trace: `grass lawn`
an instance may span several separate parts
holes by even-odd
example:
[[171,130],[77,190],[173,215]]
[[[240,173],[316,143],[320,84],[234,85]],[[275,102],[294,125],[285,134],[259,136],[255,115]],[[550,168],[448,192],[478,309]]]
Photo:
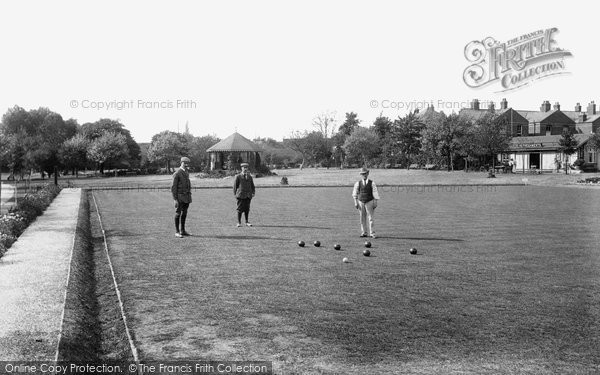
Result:
[[[182,239],[174,238],[172,200],[166,191],[95,191],[129,321],[142,361],[188,358],[207,360],[272,360],[277,374],[415,374],[463,373],[484,374],[515,373],[543,374],[600,371],[600,246],[600,198],[594,189],[500,186],[491,188],[457,187],[385,190],[375,216],[378,238],[373,240],[372,257],[362,257],[364,239],[359,238],[358,215],[352,205],[349,188],[259,189],[251,207],[252,228],[235,228],[233,193],[228,189],[195,190],[186,227],[194,236]],[[418,255],[408,254],[410,246],[418,248]],[[313,240],[321,240],[322,248],[312,247]],[[300,239],[308,243],[304,249],[296,245]],[[342,245],[342,251],[333,250],[334,242]],[[351,263],[341,263],[347,256]]]
[[[437,171],[394,169],[372,169],[370,176],[378,185],[425,185],[448,184],[457,185],[461,184],[476,185],[532,185],[551,186],[562,185],[575,186],[577,181],[590,177],[600,177],[600,173],[570,174],[569,175],[552,173],[548,174],[496,174],[496,179],[487,178],[487,172]],[[255,185],[260,186],[279,186],[282,176],[288,177],[289,186],[350,186],[359,178],[358,169],[322,169],[307,168],[302,170],[298,169],[275,170],[277,175],[255,179]],[[71,176],[61,176],[58,182],[66,186],[101,188],[169,188],[172,180],[171,174],[165,175],[151,175],[112,177],[85,177],[75,178]],[[192,185],[197,188],[212,187],[230,187],[233,183],[233,178],[196,178],[197,173],[191,173]],[[53,182],[53,179],[49,180],[33,179],[32,184]]]

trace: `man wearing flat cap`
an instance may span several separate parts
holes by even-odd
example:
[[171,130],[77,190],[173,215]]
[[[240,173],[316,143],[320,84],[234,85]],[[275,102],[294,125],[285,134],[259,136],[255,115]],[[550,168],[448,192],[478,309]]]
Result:
[[242,170],[241,173],[236,176],[233,188],[233,192],[237,200],[237,227],[242,227],[241,221],[242,213],[244,214],[246,226],[253,226],[248,220],[251,200],[255,194],[255,186],[252,178],[249,172],[249,163],[243,163],[240,165]]
[[363,167],[360,172],[361,179],[355,183],[352,195],[354,202],[355,208],[359,210],[361,225],[361,237],[371,236],[372,238],[376,238],[374,227],[374,211],[377,206],[377,202],[380,198],[378,192],[377,187],[373,181],[368,178],[369,174],[369,170]]
[[171,189],[176,211],[175,216],[175,225],[176,231],[175,236],[179,238],[190,235],[185,229],[187,213],[189,205],[192,201],[191,192],[191,184],[188,171],[190,162],[190,159],[182,156],[180,168],[173,174],[173,181]]

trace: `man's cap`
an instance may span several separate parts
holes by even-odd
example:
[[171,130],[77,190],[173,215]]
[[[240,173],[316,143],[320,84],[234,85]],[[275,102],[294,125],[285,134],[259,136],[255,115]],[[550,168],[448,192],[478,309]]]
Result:
[[368,174],[369,172],[369,170],[368,169],[363,167],[364,168],[361,168],[360,172],[361,176],[363,174]]
[[249,167],[249,164],[247,163],[241,163],[240,166],[243,167]]
[[185,162],[189,163],[191,162],[189,158],[185,157],[182,157],[181,160],[181,162]]

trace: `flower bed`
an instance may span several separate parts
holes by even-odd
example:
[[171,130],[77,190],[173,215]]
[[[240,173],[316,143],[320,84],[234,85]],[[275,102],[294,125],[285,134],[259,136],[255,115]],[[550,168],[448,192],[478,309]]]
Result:
[[592,178],[587,178],[584,180],[578,180],[577,183],[582,184],[600,184],[600,177],[590,177]]
[[0,258],[7,251],[31,222],[33,222],[37,216],[40,216],[62,189],[56,185],[48,184],[34,194],[28,194],[19,201],[19,205],[11,209],[9,213],[4,215],[0,216]]

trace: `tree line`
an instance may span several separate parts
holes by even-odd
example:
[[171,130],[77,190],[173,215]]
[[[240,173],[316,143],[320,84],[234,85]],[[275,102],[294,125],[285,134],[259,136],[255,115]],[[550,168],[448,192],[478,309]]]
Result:
[[5,113],[0,124],[0,168],[8,168],[13,178],[23,179],[24,175],[35,171],[50,177],[57,171],[67,174],[77,175],[80,170],[94,170],[102,174],[108,169],[140,170],[140,168],[155,171],[165,164],[170,172],[170,161],[179,159],[183,155],[188,155],[194,164],[198,166],[205,164],[206,157],[205,150],[220,140],[214,136],[195,137],[190,134],[188,128],[184,134],[167,131],[154,135],[146,153],[147,158],[142,158],[142,149],[122,123],[112,119],[99,119],[98,121],[81,125],[74,119],[64,120],[61,115],[43,107],[28,111],[16,105]]
[[135,167],[139,166],[140,149],[128,130],[119,121],[108,119],[101,119],[95,122],[81,125],[74,119],[64,120],[61,115],[43,107],[28,111],[16,105],[4,114],[0,126],[0,167],[8,167],[14,177],[18,176],[22,179],[25,172],[40,171],[43,178],[45,173],[50,177],[57,171],[77,173],[78,170],[85,168],[96,168],[102,171],[106,166]]
[[449,170],[466,168],[494,162],[496,154],[507,150],[511,137],[508,122],[493,112],[486,112],[474,120],[455,114],[446,115],[442,112],[436,112],[431,109],[422,113],[412,112],[393,120],[380,114],[369,127],[361,126],[361,121],[355,112],[346,113],[344,122],[336,129],[334,115],[328,112],[318,115],[313,122],[315,131],[297,131],[282,142],[289,148],[301,155],[301,164],[328,167],[360,166],[379,167],[409,167],[413,165],[424,166],[428,164],[444,167]]
[[[313,130],[295,131],[281,142],[270,138],[257,138],[253,140],[264,149],[262,161],[274,168],[304,166],[340,167],[363,166],[387,168],[434,165],[452,170],[457,169],[477,168],[483,165],[493,165],[496,155],[507,150],[512,135],[506,118],[492,112],[484,112],[475,119],[455,114],[446,115],[430,108],[421,113],[411,112],[394,120],[380,114],[369,127],[362,126],[357,114],[353,112],[346,113],[344,121],[338,128],[334,112],[324,112],[312,119]],[[137,144],[127,129],[118,120],[104,119],[80,125],[73,119],[64,120],[61,115],[46,108],[29,110],[16,106],[4,113],[0,126],[0,168],[8,168],[14,176],[22,177],[27,172],[38,171],[51,177],[55,170],[76,175],[82,169],[97,170],[102,174],[107,169],[145,169],[150,173],[169,172],[182,154],[189,157],[195,170],[208,169],[207,149],[221,140],[213,135],[196,137],[191,134],[187,125],[183,133],[164,131],[154,135],[150,144]],[[560,146],[566,154],[575,152],[577,143],[572,134],[565,134]],[[600,142],[596,133],[589,141],[597,149]]]

